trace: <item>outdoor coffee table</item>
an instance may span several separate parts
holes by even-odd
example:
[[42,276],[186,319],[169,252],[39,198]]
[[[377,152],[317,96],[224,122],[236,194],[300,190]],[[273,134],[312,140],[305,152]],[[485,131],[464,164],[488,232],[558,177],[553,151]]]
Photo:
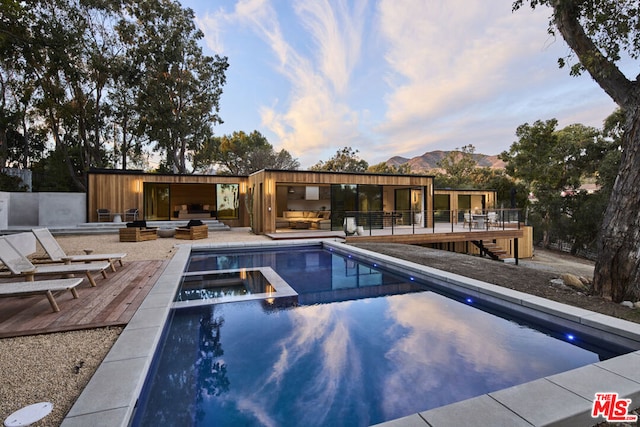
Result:
[[296,229],[309,229],[311,224],[311,222],[307,221],[293,221],[290,223],[290,227]]

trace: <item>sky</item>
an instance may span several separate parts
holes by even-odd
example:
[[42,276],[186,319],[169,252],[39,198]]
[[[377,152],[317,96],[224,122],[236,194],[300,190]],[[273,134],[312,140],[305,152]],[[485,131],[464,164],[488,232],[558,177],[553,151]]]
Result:
[[516,140],[515,131],[522,124],[557,118],[560,128],[576,123],[601,128],[604,119],[616,109],[615,104],[589,76],[571,77],[567,69],[559,69],[557,60],[571,53],[563,39],[547,34],[550,9],[542,7],[533,11],[527,7],[512,13],[512,1],[476,0],[181,0],[182,5],[195,11],[197,24],[205,35],[202,44],[205,54],[226,56],[230,65],[220,104],[220,115],[224,123],[213,128],[216,135],[228,135],[236,131],[260,131],[277,151],[284,149],[300,162],[302,170],[329,159],[344,147],[350,147],[371,165],[399,156],[410,158],[435,150],[451,150],[472,144],[478,153],[493,155],[509,149]]

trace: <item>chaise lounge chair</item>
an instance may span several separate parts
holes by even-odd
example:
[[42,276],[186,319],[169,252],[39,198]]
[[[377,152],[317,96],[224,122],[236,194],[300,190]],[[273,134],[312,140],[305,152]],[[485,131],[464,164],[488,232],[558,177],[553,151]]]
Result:
[[54,312],[59,312],[60,310],[54,297],[53,292],[68,290],[72,293],[74,299],[78,298],[76,287],[82,282],[83,278],[73,278],[69,279],[61,279],[34,281],[0,283],[0,297],[12,297],[45,294]]
[[118,261],[121,267],[123,265],[122,260],[127,254],[125,253],[100,254],[78,255],[67,255],[47,228],[32,229],[32,231],[52,262],[80,262],[103,261],[109,261],[111,265],[111,270],[115,272],[115,262]]
[[0,259],[10,272],[0,276],[11,277],[25,277],[27,281],[34,281],[35,275],[67,275],[77,273],[85,273],[92,287],[97,286],[91,274],[100,273],[106,279],[106,269],[110,267],[110,262],[103,262],[76,264],[61,264],[55,265],[37,266],[33,264],[24,256],[6,239],[0,237]]

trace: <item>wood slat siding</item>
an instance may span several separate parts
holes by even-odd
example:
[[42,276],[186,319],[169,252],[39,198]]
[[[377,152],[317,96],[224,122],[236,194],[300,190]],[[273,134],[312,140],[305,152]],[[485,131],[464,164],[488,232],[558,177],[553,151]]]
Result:
[[[433,201],[431,196],[433,189],[433,177],[422,175],[397,175],[375,174],[343,173],[305,171],[277,171],[267,170],[258,172],[248,177],[249,187],[254,191],[254,229],[258,234],[274,233],[276,229],[275,223],[277,215],[276,187],[282,185],[308,184],[327,185],[335,184],[352,185],[377,185],[393,187],[420,187],[425,189],[425,208],[429,213],[433,210]],[[427,225],[431,225],[432,215],[427,216]]]
[[[97,209],[105,208],[113,212],[122,213],[128,209],[137,208],[140,213],[140,218],[144,218],[143,183],[157,183],[174,184],[179,183],[192,184],[237,184],[246,183],[246,177],[215,175],[171,175],[135,173],[121,173],[115,172],[89,172],[87,176],[87,217],[89,222],[97,222]],[[233,221],[227,224],[232,226],[243,225],[241,221]],[[241,213],[243,210],[243,204],[241,200]]]
[[73,299],[71,293],[67,291],[58,293],[55,297],[61,312],[53,313],[46,298],[39,296],[20,298],[0,298],[0,338],[112,326],[122,326],[127,324],[163,271],[168,263],[167,259],[153,261],[139,261],[127,262],[115,272],[110,273],[107,279],[97,278],[97,287],[91,288],[86,280],[77,287],[79,299]]

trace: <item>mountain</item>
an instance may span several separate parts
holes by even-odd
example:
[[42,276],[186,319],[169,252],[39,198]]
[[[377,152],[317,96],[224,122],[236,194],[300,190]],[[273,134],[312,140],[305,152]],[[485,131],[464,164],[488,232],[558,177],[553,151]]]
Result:
[[[392,166],[398,166],[407,163],[410,165],[412,172],[417,173],[429,173],[438,168],[438,163],[451,152],[449,151],[436,150],[436,151],[427,152],[422,155],[411,158],[406,158],[398,156],[395,156],[386,161],[387,165]],[[496,169],[504,169],[505,163],[499,159],[497,155],[488,155],[476,153],[472,155],[479,167],[488,167]]]

